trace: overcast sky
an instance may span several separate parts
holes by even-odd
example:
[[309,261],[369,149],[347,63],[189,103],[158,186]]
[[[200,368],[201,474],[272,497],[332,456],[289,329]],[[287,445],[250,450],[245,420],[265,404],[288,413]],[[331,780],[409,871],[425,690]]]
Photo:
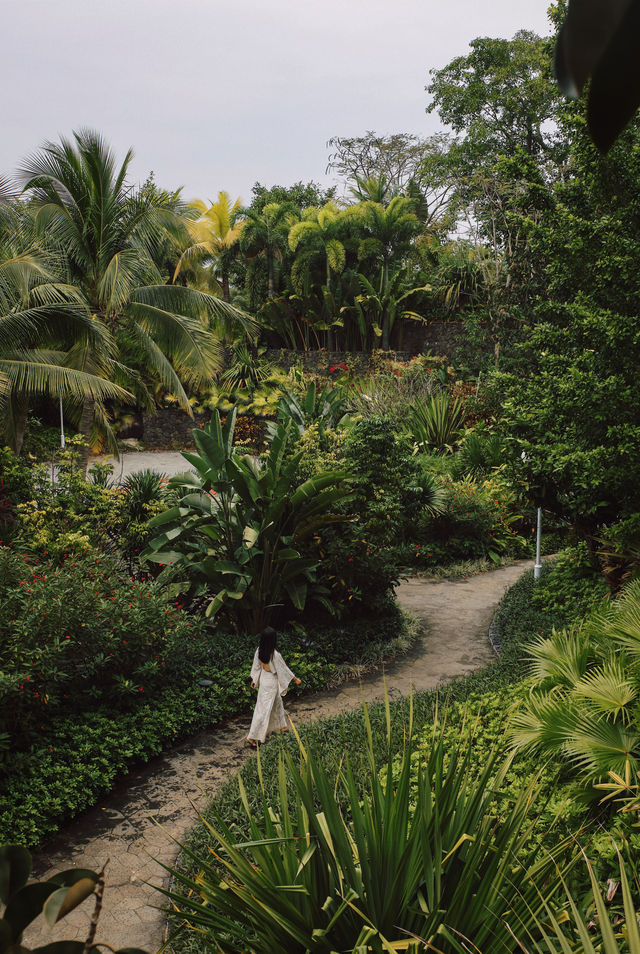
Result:
[[371,128],[379,133],[408,132],[426,136],[438,128],[438,117],[426,115],[428,72],[467,52],[469,41],[478,36],[511,36],[520,28],[548,34],[547,0],[254,0],[1,0],[3,90],[0,129],[0,174],[10,174],[40,144],[85,125],[100,130],[121,157],[130,145],[135,151],[131,177],[141,181],[153,169],[159,184],[170,189],[184,186],[184,198],[214,199],[221,188],[248,202],[253,182],[288,185],[298,180],[331,183],[325,172],[329,137],[356,136]]

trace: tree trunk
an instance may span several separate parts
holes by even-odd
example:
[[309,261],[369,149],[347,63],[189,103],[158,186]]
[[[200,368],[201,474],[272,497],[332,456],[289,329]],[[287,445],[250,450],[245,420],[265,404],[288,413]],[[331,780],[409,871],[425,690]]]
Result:
[[[332,324],[332,315],[327,312],[327,353],[332,352],[335,348],[334,338]],[[327,290],[330,294],[330,266],[327,258],[326,267],[326,284]]]
[[86,445],[82,447],[79,463],[79,470],[82,475],[86,476],[90,452],[90,440],[94,419],[94,413],[95,401],[88,397],[84,402],[79,427],[79,433],[84,438]]
[[388,311],[387,313],[386,309],[383,315],[382,328],[382,350],[387,351],[389,350],[390,335],[389,318]]
[[28,413],[29,401],[28,395],[11,396],[9,411],[8,432],[9,443],[15,453],[19,455],[22,449]]
[[230,291],[229,276],[228,271],[224,270],[222,273],[222,280],[223,300],[228,303],[230,303]]
[[268,266],[268,297],[271,299],[275,297],[275,287],[273,269],[273,256],[269,255],[267,260]]
[[383,303],[382,336],[382,350],[388,351],[390,343],[390,322],[388,310],[386,303],[386,296],[388,281],[388,264],[385,259],[383,266],[383,277],[381,293],[381,298]]

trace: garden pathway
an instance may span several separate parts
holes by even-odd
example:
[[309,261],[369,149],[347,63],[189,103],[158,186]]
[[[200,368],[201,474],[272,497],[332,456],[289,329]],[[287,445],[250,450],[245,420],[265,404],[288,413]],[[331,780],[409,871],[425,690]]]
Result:
[[[156,951],[162,942],[164,922],[161,913],[152,906],[162,902],[161,896],[143,882],[161,883],[163,874],[154,858],[169,865],[175,861],[176,847],[171,837],[180,839],[196,820],[196,808],[202,808],[221,785],[241,766],[249,751],[241,747],[249,725],[249,716],[232,719],[196,736],[124,778],[110,797],[68,825],[35,859],[35,875],[41,879],[65,868],[82,867],[99,870],[109,858],[106,876],[107,885],[97,938],[117,948],[127,946]],[[516,565],[453,581],[404,580],[396,593],[402,607],[412,613],[420,623],[418,639],[409,653],[387,668],[385,676],[390,697],[430,688],[488,663],[494,657],[487,633],[500,598],[531,563],[522,560]],[[345,684],[336,690],[305,696],[287,706],[291,716],[300,721],[338,714],[360,706],[363,696],[369,702],[384,697],[383,673],[377,672],[358,683]],[[25,934],[25,944],[36,947],[61,938],[86,938],[91,907],[87,902],[52,929],[38,923]]]

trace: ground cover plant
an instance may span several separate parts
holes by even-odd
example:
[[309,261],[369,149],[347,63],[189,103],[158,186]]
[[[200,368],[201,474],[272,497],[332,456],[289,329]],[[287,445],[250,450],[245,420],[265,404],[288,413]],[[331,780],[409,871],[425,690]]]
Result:
[[[233,714],[249,709],[252,703],[246,670],[255,648],[253,635],[229,633],[223,626],[211,630],[202,618],[186,612],[174,591],[147,574],[139,577],[124,576],[112,558],[95,552],[35,556],[11,547],[0,548],[0,777],[0,824],[7,837],[33,847],[65,820],[94,803],[136,762],[148,760],[179,740]],[[325,688],[327,682],[378,665],[387,654],[404,650],[409,632],[400,612],[391,603],[384,614],[352,621],[351,626],[299,624],[281,633],[280,643],[308,690]]]

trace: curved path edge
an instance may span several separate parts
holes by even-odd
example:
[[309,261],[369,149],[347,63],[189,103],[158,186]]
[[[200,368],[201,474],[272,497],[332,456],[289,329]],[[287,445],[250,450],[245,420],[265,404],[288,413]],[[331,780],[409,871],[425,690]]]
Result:
[[[249,756],[242,744],[250,723],[249,715],[229,720],[199,734],[125,777],[111,796],[70,823],[33,860],[38,878],[47,878],[59,870],[78,867],[100,870],[108,858],[106,886],[97,939],[117,948],[127,946],[156,951],[163,941],[164,919],[157,907],[163,899],[150,885],[165,881],[157,861],[170,865],[176,860],[176,844],[194,824],[199,811]],[[532,563],[520,561],[514,565],[459,580],[434,581],[414,578],[401,582],[395,593],[401,606],[418,620],[418,635],[411,650],[381,672],[354,683],[346,683],[335,690],[304,696],[287,706],[290,715],[300,721],[329,717],[361,706],[363,696],[368,703],[383,698],[385,685],[391,698],[431,688],[490,663],[495,656],[488,634],[497,606],[506,591]],[[41,918],[24,936],[28,946],[43,945],[62,938],[85,940],[88,930],[92,905],[86,904],[70,914],[56,928],[50,929]]]

